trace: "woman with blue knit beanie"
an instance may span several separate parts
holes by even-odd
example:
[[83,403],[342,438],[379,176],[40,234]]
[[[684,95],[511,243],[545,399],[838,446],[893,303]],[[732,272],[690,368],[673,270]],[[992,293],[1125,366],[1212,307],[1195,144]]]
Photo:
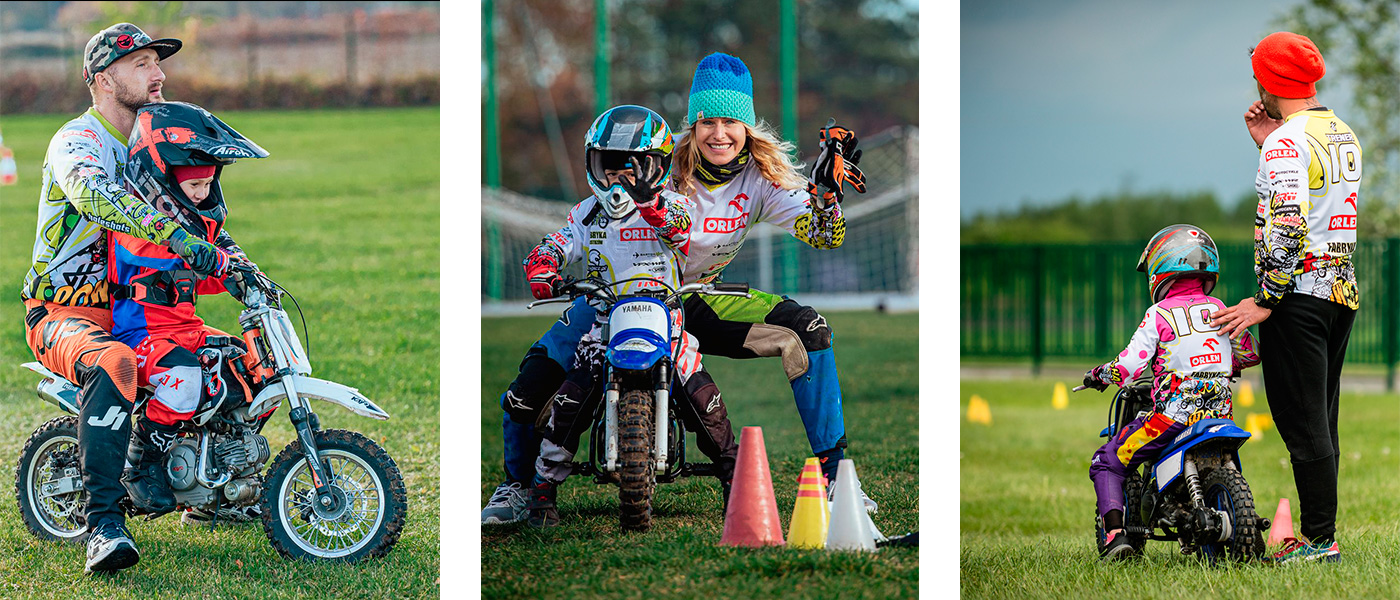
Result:
[[[839,248],[844,238],[845,224],[839,203],[846,183],[862,194],[865,188],[856,136],[848,129],[829,125],[818,134],[822,151],[807,178],[792,157],[794,146],[777,135],[771,125],[756,118],[753,107],[752,76],[740,58],[717,52],[702,59],[694,74],[684,131],[679,132],[673,158],[671,188],[693,200],[693,222],[688,259],[681,279],[686,282],[714,282],[738,252],[747,233],[760,221],[776,225],[815,249]],[[686,330],[699,341],[701,354],[738,358],[781,357],[813,453],[820,458],[825,476],[833,482],[847,443],[831,331],[823,315],[786,297],[752,289],[752,298],[689,296],[684,303]],[[524,518],[527,488],[540,442],[534,427],[571,364],[575,346],[593,318],[570,309],[529,351],[514,382],[502,396],[508,481],[499,486],[482,513],[482,524],[515,522]],[[861,491],[868,512],[875,512],[879,506]]]

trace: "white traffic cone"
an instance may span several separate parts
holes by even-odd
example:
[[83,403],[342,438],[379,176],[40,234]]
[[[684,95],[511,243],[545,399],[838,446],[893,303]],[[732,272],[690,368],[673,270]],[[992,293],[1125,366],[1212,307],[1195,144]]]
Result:
[[871,529],[871,522],[857,491],[857,480],[853,461],[849,459],[842,459],[839,464],[835,485],[836,489],[832,509],[826,544],[827,549],[835,550],[876,551],[875,539]]

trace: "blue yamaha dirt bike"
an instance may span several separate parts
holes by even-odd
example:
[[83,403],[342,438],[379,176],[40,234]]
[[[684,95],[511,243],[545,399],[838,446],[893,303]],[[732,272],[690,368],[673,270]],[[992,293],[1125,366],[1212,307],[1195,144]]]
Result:
[[[609,316],[602,335],[606,343],[607,372],[604,399],[594,411],[587,460],[573,463],[573,474],[594,475],[595,482],[619,484],[620,522],[623,530],[645,531],[650,528],[652,499],[656,483],[672,482],[678,477],[714,475],[712,463],[686,463],[685,424],[676,415],[671,387],[675,382],[675,360],[671,348],[673,311],[681,311],[681,331],[684,327],[681,303],[686,293],[750,297],[747,283],[686,284],[674,289],[656,278],[638,277],[611,282],[594,277],[562,282],[558,297],[530,303],[529,308],[550,303],[571,303],[579,297],[588,297]],[[647,282],[654,290],[619,296],[613,288],[632,282]]]
[[[1123,487],[1125,496],[1124,529],[1130,544],[1140,555],[1148,540],[1177,541],[1182,554],[1200,554],[1214,565],[1221,558],[1243,562],[1259,558],[1266,549],[1262,531],[1270,527],[1270,522],[1256,514],[1252,493],[1243,474],[1237,449],[1252,435],[1241,429],[1230,419],[1203,419],[1187,426],[1156,460],[1127,475]],[[1139,416],[1150,414],[1153,406],[1148,386],[1133,385],[1120,388],[1111,404],[1109,426],[1101,431],[1100,437],[1111,438]],[[1105,543],[1106,532],[1101,517],[1096,515],[1098,547]]]

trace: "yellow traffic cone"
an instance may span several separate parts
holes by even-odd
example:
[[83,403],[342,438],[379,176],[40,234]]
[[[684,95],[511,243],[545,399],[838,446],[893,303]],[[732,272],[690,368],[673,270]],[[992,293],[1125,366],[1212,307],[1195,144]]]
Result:
[[830,519],[830,507],[827,501],[826,481],[820,469],[819,459],[815,457],[807,458],[799,478],[799,487],[788,535],[788,543],[789,547],[821,549],[825,546]]
[[967,421],[974,423],[978,423],[991,426],[992,418],[988,403],[978,395],[972,395],[969,401],[969,405],[967,411]]
[[1242,382],[1240,386],[1239,397],[1237,401],[1240,406],[1248,408],[1253,406],[1255,402],[1254,394],[1250,383],[1247,380]]
[[1249,413],[1246,418],[1246,423],[1245,430],[1251,434],[1251,436],[1248,441],[1252,442],[1261,441],[1265,425],[1261,422],[1260,415],[1253,413]]
[[1056,410],[1063,410],[1067,408],[1069,403],[1066,385],[1062,382],[1057,382],[1053,388],[1052,401],[1052,407]]

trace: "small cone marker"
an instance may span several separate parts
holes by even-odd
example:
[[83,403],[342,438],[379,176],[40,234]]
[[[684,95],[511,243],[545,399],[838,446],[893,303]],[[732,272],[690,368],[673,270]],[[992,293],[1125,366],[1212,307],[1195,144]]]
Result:
[[1291,538],[1296,537],[1294,533],[1291,514],[1289,498],[1281,498],[1275,515],[1271,525],[1267,542],[1267,546],[1276,546],[1281,544],[1287,538]]
[[835,485],[836,489],[826,547],[835,550],[876,551],[875,539],[870,528],[871,522],[857,491],[857,482],[854,465],[852,459],[842,459],[839,464]]
[[1252,435],[1247,441],[1251,442],[1261,441],[1263,435],[1264,425],[1262,424],[1258,414],[1251,413],[1246,416],[1245,430]]
[[969,405],[967,411],[967,421],[974,423],[978,423],[991,426],[992,418],[988,403],[978,395],[972,395],[969,401]]
[[808,457],[799,478],[799,485],[788,537],[788,546],[799,548],[824,548],[830,520],[825,477],[821,474],[819,458]]
[[1240,406],[1245,407],[1253,407],[1255,400],[1251,384],[1247,381],[1243,381],[1240,386],[1239,397],[1237,401]]
[[1056,382],[1052,395],[1052,407],[1056,410],[1063,410],[1067,408],[1069,403],[1068,395],[1066,385],[1062,382]]
[[754,547],[785,545],[773,489],[772,479],[761,428],[750,426],[742,428],[739,446],[739,452],[732,485],[730,501],[725,517],[724,529],[719,545]]

